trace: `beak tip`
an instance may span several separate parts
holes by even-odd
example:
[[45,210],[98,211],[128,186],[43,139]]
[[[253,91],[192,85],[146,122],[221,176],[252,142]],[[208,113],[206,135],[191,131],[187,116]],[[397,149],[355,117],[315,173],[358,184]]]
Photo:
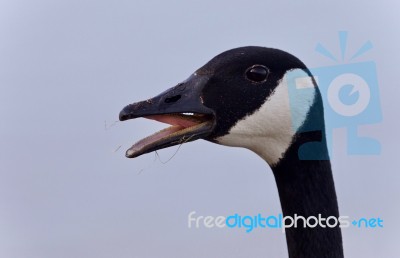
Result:
[[125,154],[125,157],[128,158],[133,158],[134,156],[134,151],[132,149],[128,149]]
[[119,115],[119,119],[120,121],[124,121],[128,119],[129,119],[129,114],[126,110],[126,108],[124,108],[124,109],[120,111]]
[[119,121],[124,121],[125,120],[125,116],[124,115],[120,113],[119,116]]

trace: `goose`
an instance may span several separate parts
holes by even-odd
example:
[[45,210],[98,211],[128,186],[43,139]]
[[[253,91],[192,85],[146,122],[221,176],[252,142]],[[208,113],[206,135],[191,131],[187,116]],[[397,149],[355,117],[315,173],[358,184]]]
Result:
[[[267,162],[273,173],[277,185],[283,216],[321,216],[325,218],[332,216],[339,218],[338,204],[325,136],[324,117],[321,93],[309,70],[298,58],[284,51],[272,48],[249,46],[232,49],[217,55],[179,84],[150,99],[130,104],[123,108],[119,115],[121,121],[142,117],[169,124],[170,126],[139,141],[126,151],[126,157],[132,158],[164,148],[201,139],[222,145],[246,148],[254,152]],[[318,225],[314,227],[290,227],[285,229],[285,233],[289,257],[343,257],[342,235],[339,225],[330,228]],[[295,74],[300,88],[308,89],[304,93],[293,96],[289,93],[291,89],[290,74]]]

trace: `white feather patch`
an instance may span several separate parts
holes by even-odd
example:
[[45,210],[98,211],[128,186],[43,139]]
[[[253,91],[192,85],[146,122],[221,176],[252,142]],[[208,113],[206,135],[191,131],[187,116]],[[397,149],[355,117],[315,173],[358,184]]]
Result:
[[[265,101],[259,109],[252,114],[239,121],[232,127],[227,135],[217,138],[218,142],[223,145],[248,148],[256,153],[269,163],[270,166],[274,166],[284,155],[291,143],[295,133],[304,122],[313,103],[315,95],[315,88],[311,77],[304,71],[300,69],[295,69],[287,72],[273,92]],[[241,109],[246,107],[237,107]]]

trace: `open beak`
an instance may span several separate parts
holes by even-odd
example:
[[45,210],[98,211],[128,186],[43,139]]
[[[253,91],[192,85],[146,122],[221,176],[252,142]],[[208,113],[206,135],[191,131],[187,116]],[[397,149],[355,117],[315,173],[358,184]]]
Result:
[[139,141],[126,151],[126,157],[131,158],[137,157],[143,154],[176,145],[207,137],[213,131],[215,124],[215,116],[214,111],[203,105],[202,91],[209,78],[206,76],[193,75],[185,81],[150,99],[128,105],[120,112],[119,117],[120,121],[141,117],[158,121],[169,124],[170,126]]

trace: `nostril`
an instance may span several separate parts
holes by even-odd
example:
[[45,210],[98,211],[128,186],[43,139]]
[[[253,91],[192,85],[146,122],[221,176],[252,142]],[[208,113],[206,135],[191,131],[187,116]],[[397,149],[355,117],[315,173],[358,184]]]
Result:
[[181,95],[174,95],[176,96],[169,97],[164,100],[165,103],[172,103],[178,101],[181,97]]

